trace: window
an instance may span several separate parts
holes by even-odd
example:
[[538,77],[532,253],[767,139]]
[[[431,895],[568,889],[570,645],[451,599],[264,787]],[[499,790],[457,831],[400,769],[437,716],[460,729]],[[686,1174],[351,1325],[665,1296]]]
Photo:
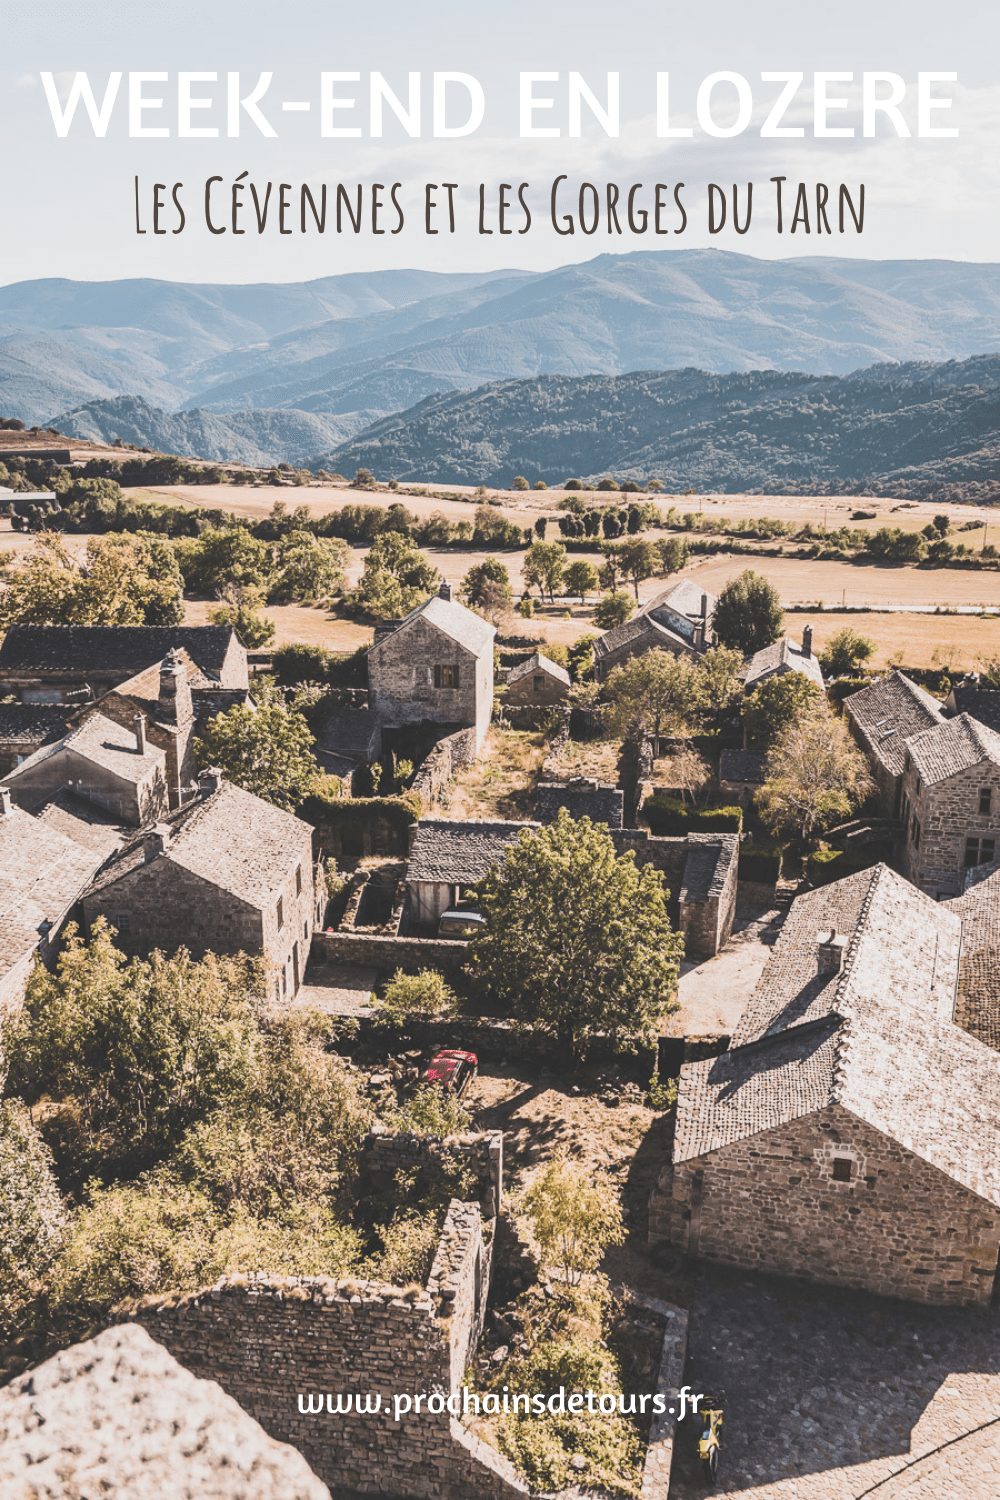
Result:
[[533,677],[533,691],[537,694],[542,692],[544,688],[544,675],[538,674]]
[[911,841],[916,849],[920,848],[921,829],[920,824],[916,816],[913,816],[911,824]]
[[459,687],[459,669],[457,665],[443,664],[435,664],[433,671],[433,679],[435,688],[442,689],[454,689]]
[[834,1156],[832,1163],[832,1176],[834,1181],[841,1182],[851,1182],[853,1178],[853,1170],[854,1164],[851,1158],[842,1156]]
[[296,867],[296,894],[301,896],[302,890],[302,869],[301,864]]
[[128,913],[118,913],[112,920],[114,927],[121,933],[128,932],[130,925],[130,918]]
[[280,932],[284,924],[283,898],[279,897],[277,901],[276,914],[277,927]]
[[979,865],[993,863],[995,858],[996,841],[994,837],[985,837],[981,838],[973,836],[966,839],[964,864],[966,868],[972,868]]
[[986,816],[992,812],[992,787],[980,788],[979,795],[979,813]]

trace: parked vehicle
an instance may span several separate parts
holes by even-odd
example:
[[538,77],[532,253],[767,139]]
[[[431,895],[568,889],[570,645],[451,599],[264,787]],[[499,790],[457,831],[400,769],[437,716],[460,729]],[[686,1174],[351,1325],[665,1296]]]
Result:
[[454,1049],[439,1049],[434,1055],[420,1077],[420,1082],[437,1085],[458,1097],[463,1093],[478,1071],[478,1058],[475,1053]]
[[485,920],[481,913],[468,910],[450,909],[443,913],[439,919],[438,930],[438,937],[448,937],[463,938],[473,935],[482,929]]
[[725,1397],[724,1392],[720,1391],[712,1395],[707,1395],[702,1398],[697,1419],[699,1423],[699,1434],[697,1446],[697,1456],[708,1483],[714,1485],[717,1480],[724,1417]]

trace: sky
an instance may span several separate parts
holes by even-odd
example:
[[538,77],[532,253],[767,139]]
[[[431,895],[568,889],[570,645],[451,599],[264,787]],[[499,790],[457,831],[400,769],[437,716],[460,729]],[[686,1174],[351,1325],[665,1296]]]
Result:
[[[809,254],[995,261],[1000,225],[1000,6],[996,0],[838,0],[709,0],[681,5],[669,0],[507,0],[502,4],[432,0],[343,5],[334,0],[66,0],[0,0],[0,284],[43,276],[95,280],[145,276],[184,281],[296,281],[344,272],[406,266],[454,270],[541,269],[610,252],[714,246],[768,257]],[[178,69],[241,74],[249,87],[262,69],[275,73],[270,99],[314,100],[310,113],[274,113],[277,139],[129,139],[125,109],[116,110],[105,140],[77,124],[65,140],[55,133],[39,74],[47,69],[64,89],[67,74],[88,69],[100,93],[111,69],[167,71],[174,100]],[[788,121],[810,123],[809,80],[816,71],[892,70],[915,86],[918,70],[957,72],[949,123],[959,128],[958,140],[900,140],[883,127],[873,140],[763,140],[758,128],[777,90],[760,82],[761,71],[799,69],[807,76]],[[404,94],[408,70],[421,70],[426,100],[434,70],[470,72],[483,83],[487,113],[476,135],[457,140],[409,139],[397,125],[381,139],[321,139],[317,119],[320,70],[380,72]],[[221,176],[220,195],[245,170],[248,182],[401,183],[406,226],[399,235],[278,235],[272,216],[265,234],[211,234],[203,221],[204,182]],[[639,206],[650,207],[653,182],[684,183],[687,230],[658,237],[608,233],[557,235],[548,221],[549,185],[565,173],[559,208],[572,209],[578,182],[640,184]],[[622,134],[612,141],[593,123],[579,139],[518,139],[517,77],[522,70],[559,72],[552,119],[566,131],[565,80],[575,68],[601,96],[609,69],[621,73]],[[657,140],[654,125],[656,71],[669,71],[676,123],[690,121],[698,81],[719,69],[744,74],[755,88],[753,127],[735,139]],[[794,182],[866,185],[865,232],[831,236],[775,233],[772,175]],[[729,185],[755,183],[755,213],[750,233],[709,235],[705,217],[706,183]],[[504,238],[478,233],[478,184],[487,184],[487,226],[495,228],[495,189],[500,181],[527,184],[532,231]],[[152,183],[179,183],[188,221],[181,235],[136,234],[134,180],[139,177],[141,222],[148,231]],[[457,233],[424,234],[423,184],[457,181]],[[198,119],[225,121],[222,105]]]

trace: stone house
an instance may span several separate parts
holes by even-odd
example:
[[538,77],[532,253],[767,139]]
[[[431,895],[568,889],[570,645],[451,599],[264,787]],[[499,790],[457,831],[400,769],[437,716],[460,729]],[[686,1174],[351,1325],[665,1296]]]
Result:
[[219,771],[205,771],[199,778],[197,800],[163,816],[154,826],[143,829],[108,860],[83,896],[83,914],[88,925],[103,915],[116,930],[118,944],[129,953],[145,954],[156,947],[171,952],[183,945],[195,954],[244,952],[263,961],[268,993],[277,1003],[294,997],[301,983],[315,927],[326,901],[316,879],[312,827],[223,779]]
[[748,665],[745,677],[745,692],[749,694],[770,678],[797,671],[822,692],[825,685],[820,663],[812,648],[812,626],[806,625],[803,630],[801,645],[784,636],[754,654]]
[[117,822],[134,828],[160,817],[169,810],[167,752],[147,739],[145,715],[137,712],[128,727],[96,710],[61,738],[42,747],[8,774],[6,778],[15,802],[31,811],[65,791],[102,810]]
[[723,749],[720,754],[719,771],[719,789],[722,797],[743,806],[750,804],[764,782],[766,753],[762,751],[743,749]]
[[[670,894],[671,916],[684,936],[689,955],[712,956],[726,943],[732,930],[737,890],[739,838],[734,834],[690,834],[672,838],[653,837],[645,830],[608,827],[618,856],[631,852],[639,865],[651,864],[664,874]],[[441,915],[481,883],[523,833],[537,830],[539,823],[423,819],[413,828],[409,859],[404,878],[408,898],[404,922],[407,931],[422,936],[435,935]]]
[[994,863],[1000,853],[1000,736],[965,713],[910,737],[905,742],[900,815],[903,826],[902,870],[922,889],[940,898],[961,894],[967,870]]
[[184,649],[212,689],[247,691],[249,681],[246,651],[230,626],[126,626],[14,625],[9,628],[0,647],[0,694],[15,694],[22,702],[54,704],[80,701],[80,694],[95,698],[162,661],[169,651]]
[[524,661],[511,668],[507,676],[506,703],[520,706],[561,704],[569,694],[571,683],[570,675],[566,669],[540,652],[535,652]]
[[992,730],[1000,732],[1000,688],[991,687],[984,683],[978,674],[971,674],[955,684],[945,702],[945,712],[952,717],[966,712]]
[[196,776],[192,746],[198,722],[196,718],[192,684],[205,685],[205,678],[184,649],[177,649],[168,653],[161,662],[132,677],[103,696],[99,704],[100,713],[127,727],[134,725],[141,718],[145,723],[148,743],[163,750],[169,807],[176,809],[189,794]]
[[650,1236],[707,1259],[928,1302],[987,1304],[996,1285],[1000,1244],[1000,1055],[956,1024],[962,925],[958,915],[928,898],[884,864],[811,892],[796,900],[725,1053],[685,1065],[681,1070],[672,1161],[664,1168],[650,1201]]
[[34,957],[48,958],[63,926],[102,861],[102,854],[79,844],[44,821],[34,817],[14,805],[7,787],[0,788],[0,1016],[19,1008]]
[[680,579],[647,603],[634,617],[599,636],[594,643],[594,672],[597,682],[603,682],[612,670],[633,656],[652,649],[668,650],[676,655],[700,656],[714,644],[715,638],[711,621],[718,600],[690,579]]
[[900,814],[906,739],[944,721],[945,714],[941,704],[904,674],[894,669],[865,688],[847,697],[843,706],[848,725],[867,759],[878,790],[879,799],[884,816],[897,819]]
[[482,747],[492,716],[494,681],[493,645],[496,628],[452,598],[449,584],[442,583],[440,592],[415,609],[400,622],[378,633],[368,655],[369,701],[383,728],[430,722],[456,728],[473,728],[477,747]]

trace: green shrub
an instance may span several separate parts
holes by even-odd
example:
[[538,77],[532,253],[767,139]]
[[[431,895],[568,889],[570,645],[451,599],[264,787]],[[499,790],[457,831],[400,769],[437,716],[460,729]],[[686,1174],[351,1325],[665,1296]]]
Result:
[[742,848],[740,852],[739,869],[739,876],[741,880],[770,885],[776,884],[781,877],[783,862],[783,852],[780,846],[766,847],[766,846]]
[[694,832],[741,832],[743,820],[743,809],[737,805],[726,805],[708,808],[697,808],[665,793],[655,793],[643,803],[642,814],[652,833],[657,836],[671,836]]
[[813,886],[823,885],[870,867],[873,862],[870,850],[863,856],[856,854],[848,854],[840,849],[816,850],[805,859],[805,875]]
[[380,1017],[392,1025],[402,1025],[414,1017],[446,1016],[454,1013],[457,1007],[455,994],[439,972],[431,969],[425,969],[415,974],[407,974],[398,968],[388,983],[377,1004]]

